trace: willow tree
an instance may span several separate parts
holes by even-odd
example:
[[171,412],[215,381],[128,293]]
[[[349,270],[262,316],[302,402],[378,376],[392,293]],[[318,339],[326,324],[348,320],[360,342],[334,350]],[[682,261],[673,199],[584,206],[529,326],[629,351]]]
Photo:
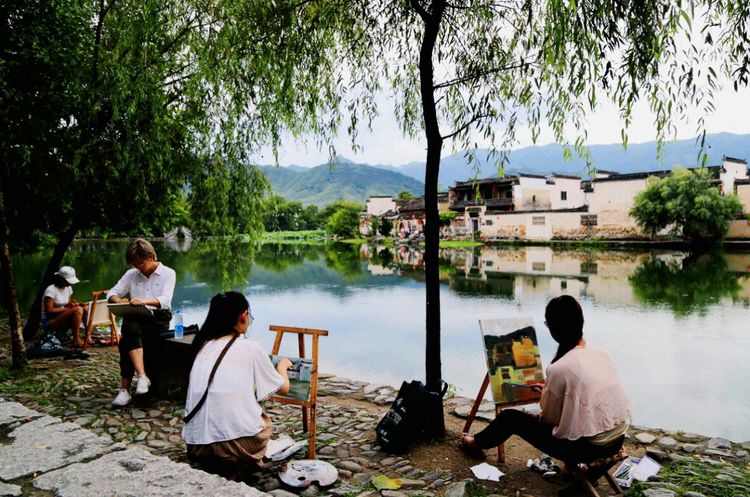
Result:
[[[4,111],[0,172],[0,187],[5,195],[7,233],[13,247],[36,246],[42,238],[55,245],[45,273],[39,277],[39,293],[29,312],[24,334],[32,337],[38,326],[42,292],[78,231],[101,227],[117,232],[158,230],[169,218],[178,191],[193,179],[200,188],[208,184],[206,164],[245,164],[242,170],[230,168],[230,176],[248,182],[248,187],[229,191],[264,195],[266,182],[250,164],[250,156],[266,143],[277,149],[282,129],[311,131],[325,141],[339,122],[332,112],[340,103],[329,66],[332,54],[318,49],[316,43],[333,35],[321,24],[313,34],[305,27],[321,15],[319,7],[300,8],[299,2],[254,0],[51,0],[47,2],[7,1],[1,6],[3,42],[0,52],[0,103]],[[258,218],[247,226],[259,228],[260,209],[238,208],[236,212]],[[347,11],[340,11],[337,25],[346,25]],[[216,170],[223,186],[224,171]]]
[[[675,119],[683,118],[699,106],[700,116],[711,111],[713,93],[719,82],[718,71],[730,72],[732,63],[701,66],[712,57],[706,49],[722,38],[742,39],[726,51],[737,55],[747,44],[746,26],[747,10],[732,0],[706,1],[696,15],[695,2],[666,0],[625,0],[621,2],[541,0],[364,0],[340,3],[339,7],[358,13],[356,29],[362,32],[355,45],[341,44],[341,58],[345,81],[362,81],[360,96],[390,88],[395,98],[395,113],[406,136],[423,138],[426,143],[425,177],[426,381],[429,388],[437,391],[442,380],[440,352],[439,227],[437,196],[440,161],[444,146],[465,151],[467,162],[472,164],[479,145],[491,148],[500,172],[519,128],[529,128],[535,141],[542,129],[550,129],[556,140],[566,145],[565,155],[586,157],[586,112],[596,109],[600,101],[609,100],[618,106],[622,120],[622,138],[625,145],[634,107],[639,100],[647,102],[655,117],[656,138],[663,140],[673,129]],[[716,16],[739,20],[728,28],[709,22],[696,36],[692,20],[699,16],[703,22]],[[357,108],[370,111],[366,97],[362,108],[355,102],[346,107],[354,115],[350,128],[357,124]],[[748,80],[735,66],[735,75],[741,85]],[[337,1],[322,1],[309,4],[339,5]]]

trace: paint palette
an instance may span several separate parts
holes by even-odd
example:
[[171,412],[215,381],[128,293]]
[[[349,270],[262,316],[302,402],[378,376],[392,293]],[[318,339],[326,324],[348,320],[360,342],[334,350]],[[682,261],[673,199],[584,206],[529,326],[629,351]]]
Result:
[[337,481],[338,477],[338,471],[333,465],[327,462],[318,460],[306,459],[292,461],[282,466],[279,470],[279,477],[282,482],[290,487],[299,488],[304,488],[313,483],[317,483],[321,487],[325,487],[331,485]]

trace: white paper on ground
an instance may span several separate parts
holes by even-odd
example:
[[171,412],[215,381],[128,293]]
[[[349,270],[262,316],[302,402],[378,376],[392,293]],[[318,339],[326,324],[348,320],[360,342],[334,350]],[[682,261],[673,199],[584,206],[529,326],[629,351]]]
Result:
[[288,435],[283,434],[278,437],[279,438],[269,440],[266,450],[265,457],[270,458],[279,452],[291,446],[295,443],[293,439]]
[[647,456],[643,456],[638,464],[632,469],[633,479],[640,481],[647,481],[649,477],[657,474],[661,470],[661,465],[651,458]]
[[500,477],[505,475],[495,467],[487,463],[482,463],[477,465],[470,468],[475,476],[476,478],[484,480],[495,481],[499,481]]
[[273,455],[270,459],[277,462],[286,459],[290,457],[307,446],[308,442],[307,440],[303,440],[294,443],[290,446],[284,449]]

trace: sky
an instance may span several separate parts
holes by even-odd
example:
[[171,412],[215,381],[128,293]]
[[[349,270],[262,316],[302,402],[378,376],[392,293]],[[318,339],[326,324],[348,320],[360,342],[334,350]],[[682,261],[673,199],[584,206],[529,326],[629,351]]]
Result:
[[[393,113],[392,99],[386,94],[380,94],[377,99],[379,115],[373,123],[372,132],[361,126],[357,142],[362,148],[355,153],[351,149],[350,140],[344,131],[334,141],[338,155],[359,163],[399,165],[414,161],[425,162],[425,139],[411,140],[403,137]],[[745,88],[736,93],[730,85],[726,85],[722,90],[716,93],[715,110],[706,120],[707,133],[729,132],[739,134],[750,133],[750,89]],[[621,122],[616,107],[611,104],[602,105],[587,117],[588,145],[620,143]],[[281,166],[294,165],[310,167],[325,163],[328,159],[328,149],[319,150],[311,136],[306,142],[288,137],[283,138],[279,159]],[[633,111],[633,122],[628,132],[630,144],[655,140],[656,134],[652,114],[645,103],[639,103]],[[696,115],[690,121],[677,123],[677,135],[670,139],[691,139],[696,137]],[[512,148],[520,148],[534,145],[529,130],[518,128],[518,144]],[[273,164],[273,156],[269,149],[264,149],[256,159],[259,164]],[[544,145],[554,142],[551,132],[544,129],[536,145]],[[445,145],[443,155],[450,155],[450,146]],[[482,146],[482,140],[477,138],[478,143]]]

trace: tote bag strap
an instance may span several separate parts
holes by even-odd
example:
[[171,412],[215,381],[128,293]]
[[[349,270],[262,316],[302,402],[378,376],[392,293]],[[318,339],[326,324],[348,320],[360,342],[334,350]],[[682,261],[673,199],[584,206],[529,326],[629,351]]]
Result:
[[183,420],[186,424],[194,417],[204,404],[207,398],[208,393],[218,367],[228,350],[238,337],[235,334],[224,348],[217,359],[209,376],[206,389],[202,397],[191,411],[191,412],[184,417]]

